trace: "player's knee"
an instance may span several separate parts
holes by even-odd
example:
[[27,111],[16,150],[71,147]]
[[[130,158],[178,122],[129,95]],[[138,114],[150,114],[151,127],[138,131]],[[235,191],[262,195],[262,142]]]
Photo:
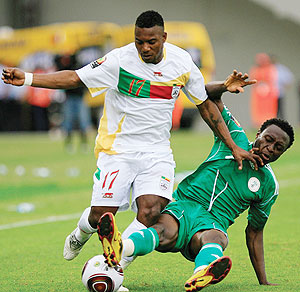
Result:
[[160,206],[156,205],[149,207],[144,206],[143,208],[139,208],[137,217],[139,221],[145,225],[145,226],[149,227],[153,225],[158,221],[159,217],[161,214],[161,210]]
[[227,247],[228,242],[228,238],[226,237],[224,233],[218,230],[210,229],[212,230],[207,230],[202,233],[200,239],[201,243],[201,247],[202,246],[209,243],[216,243],[222,246],[223,250]]
[[169,200],[165,198],[159,196],[153,195],[145,195],[138,197],[136,203],[137,201],[138,210],[137,219],[146,226],[149,227],[155,224],[158,220],[161,214],[161,212],[165,207],[168,204]]
[[99,220],[102,215],[102,212],[98,212],[97,209],[93,208],[92,207],[89,215],[88,220],[90,224],[93,228],[97,228],[97,224]]
[[108,207],[96,206],[92,206],[90,212],[88,219],[89,223],[93,228],[97,228],[97,224],[100,218],[104,213],[109,212],[113,213],[114,214],[116,213],[118,208],[116,207]]

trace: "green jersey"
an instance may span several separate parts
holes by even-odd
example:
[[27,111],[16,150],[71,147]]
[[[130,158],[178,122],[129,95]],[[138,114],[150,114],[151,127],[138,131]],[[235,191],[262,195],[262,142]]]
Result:
[[[269,216],[272,207],[278,195],[278,183],[272,170],[268,164],[256,171],[251,163],[247,161],[243,161],[243,171],[238,170],[238,166],[233,157],[231,152],[219,138],[214,137],[215,141],[211,152],[205,162],[200,165],[197,170],[182,181],[173,195],[176,200],[193,200],[199,202],[203,208],[209,212],[222,227],[226,230],[242,212],[249,208],[248,215],[249,224],[256,229],[262,230]],[[252,144],[248,140],[245,133],[239,124],[225,106],[222,115],[233,139],[236,144],[247,151],[252,148]]]

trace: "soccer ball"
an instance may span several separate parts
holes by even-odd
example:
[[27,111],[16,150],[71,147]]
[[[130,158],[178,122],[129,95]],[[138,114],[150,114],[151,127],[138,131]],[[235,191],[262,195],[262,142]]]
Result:
[[82,273],[82,281],[88,291],[95,292],[113,292],[117,291],[120,287],[123,281],[124,277],[122,268],[119,266],[114,267],[110,267],[105,263],[105,259],[103,255],[97,255],[92,258],[86,262],[83,268]]

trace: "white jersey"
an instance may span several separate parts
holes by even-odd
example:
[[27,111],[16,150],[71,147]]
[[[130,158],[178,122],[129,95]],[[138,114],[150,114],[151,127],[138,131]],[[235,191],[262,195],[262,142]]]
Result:
[[145,63],[139,55],[134,43],[112,50],[107,55],[76,71],[79,77],[94,97],[106,91],[104,110],[99,126],[95,149],[96,157],[101,151],[110,154],[137,152],[171,152],[169,139],[172,122],[172,113],[175,101],[179,95],[180,89],[183,89],[189,99],[197,105],[201,104],[207,97],[205,89],[203,76],[188,53],[182,49],[168,43],[164,43],[164,58],[157,64]]

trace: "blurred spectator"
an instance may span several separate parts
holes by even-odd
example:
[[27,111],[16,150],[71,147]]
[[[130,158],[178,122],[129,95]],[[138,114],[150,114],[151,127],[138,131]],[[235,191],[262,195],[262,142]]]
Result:
[[286,92],[289,87],[290,87],[294,80],[294,76],[290,69],[284,65],[278,62],[278,58],[274,55],[270,55],[272,63],[276,66],[277,72],[277,84],[279,92],[278,100],[278,104],[277,117],[283,119],[285,118],[284,110],[285,108],[285,104],[284,106],[285,100]]
[[[27,92],[25,97],[27,102],[31,107],[31,130],[36,131],[49,131],[49,125],[48,108],[51,102],[51,96],[54,91],[50,89],[33,87],[27,87]],[[45,70],[40,69],[36,69],[33,73],[45,73]]]
[[257,127],[260,125],[266,120],[277,116],[277,108],[279,91],[278,90],[277,81],[278,77],[277,70],[274,64],[272,64],[270,57],[264,53],[258,53],[255,58],[255,64],[250,70],[250,79],[256,79],[258,82],[251,87],[251,110],[252,126]]
[[[87,143],[87,130],[91,123],[90,113],[89,109],[85,103],[83,98],[84,94],[84,87],[80,88],[65,90],[66,95],[66,99],[64,105],[64,121],[63,125],[66,132],[65,146],[67,151],[72,153],[74,150],[72,143],[72,133],[76,128],[74,123],[78,122],[79,130],[80,130],[81,146],[82,151],[86,152],[88,148]],[[80,67],[77,60],[76,55],[67,54],[56,56],[55,61],[58,70],[72,70],[76,69]]]
[[[0,81],[0,131],[19,131],[24,130],[22,120],[22,105],[20,100],[22,95],[24,91],[24,87],[15,87],[7,85]],[[2,73],[3,67],[0,63],[0,70]]]

